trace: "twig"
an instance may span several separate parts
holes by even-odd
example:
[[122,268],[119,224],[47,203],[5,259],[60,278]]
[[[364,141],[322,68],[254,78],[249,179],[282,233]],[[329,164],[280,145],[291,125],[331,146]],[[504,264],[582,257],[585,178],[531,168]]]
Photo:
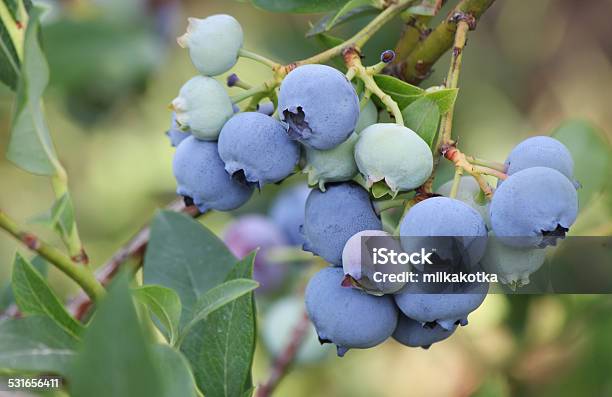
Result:
[[0,210],[0,227],[6,231],[29,249],[39,254],[82,287],[89,299],[96,301],[105,295],[105,291],[101,284],[97,282],[91,270],[85,266],[80,266],[73,262],[71,258],[58,249],[47,243],[34,234],[26,231],[13,220]]
[[399,66],[400,74],[404,80],[416,84],[418,84],[428,76],[431,68],[440,57],[452,46],[457,26],[456,15],[463,15],[469,19],[470,28],[474,29],[477,21],[482,15],[492,4],[495,0],[462,0],[438,26],[423,40],[418,43],[414,50],[410,52],[408,56]]
[[308,329],[309,321],[307,314],[304,311],[303,316],[294,328],[291,338],[289,342],[279,356],[275,360],[273,365],[270,371],[270,375],[267,381],[257,389],[256,397],[269,397],[286,374],[294,361]]
[[[145,225],[126,243],[102,266],[95,272],[96,279],[103,285],[107,285],[124,263],[131,259],[137,260],[137,268],[141,266],[146,247],[148,243],[150,234],[150,229],[148,225]],[[68,306],[70,312],[79,320],[83,319],[91,306],[92,302],[87,295],[81,293],[73,299]],[[167,210],[185,213],[193,217],[201,215],[195,206],[185,206],[182,199],[176,199],[166,207]]]

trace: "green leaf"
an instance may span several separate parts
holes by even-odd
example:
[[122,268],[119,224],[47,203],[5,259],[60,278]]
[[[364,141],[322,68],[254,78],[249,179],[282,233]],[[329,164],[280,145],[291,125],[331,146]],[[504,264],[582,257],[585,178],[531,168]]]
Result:
[[183,334],[188,334],[191,329],[198,323],[206,319],[210,314],[231,302],[256,289],[260,285],[256,282],[249,279],[236,279],[225,282],[211,289],[201,296],[197,303],[193,318],[187,324],[183,330]]
[[56,173],[58,161],[44,117],[42,103],[42,95],[48,83],[49,75],[48,66],[38,40],[39,32],[39,19],[42,12],[40,7],[33,7],[25,34],[24,58],[21,67],[21,77],[18,84],[17,95],[11,131],[11,136],[7,153],[7,158],[21,168],[31,173],[43,175],[52,175]]
[[377,2],[370,0],[349,0],[337,13],[331,13],[325,16],[312,26],[306,34],[306,37],[310,37],[330,30],[335,27],[355,19],[368,15],[372,15],[378,13],[380,9],[379,5]]
[[155,360],[160,369],[160,373],[164,374],[164,390],[165,396],[171,397],[175,396],[186,397],[196,397],[196,389],[195,380],[188,362],[186,358],[178,351],[167,345],[159,344],[154,346],[153,352]]
[[440,9],[442,5],[442,0],[419,0],[414,4],[407,9],[406,12],[407,13],[415,15],[432,16],[436,15]]
[[400,109],[403,109],[410,104],[422,96],[424,92],[424,90],[416,86],[407,83],[392,76],[382,75],[381,74],[373,76],[378,86],[387,94],[391,96],[394,101],[396,101]]
[[144,284],[156,284],[172,289],[178,293],[182,306],[181,324],[185,324],[193,315],[194,307],[200,295],[215,286],[223,282],[230,270],[236,262],[236,258],[229,252],[224,244],[210,231],[198,222],[185,215],[162,210],[156,216],[152,224],[151,235],[144,262]]
[[286,13],[317,13],[335,10],[343,6],[348,0],[252,0],[253,4],[258,7],[268,11]]
[[0,24],[0,81],[13,90],[16,90],[20,71],[20,63],[13,43],[10,39],[8,32],[4,24]]
[[[6,310],[11,304],[15,303],[12,284],[9,279],[5,285],[0,293],[0,312]],[[31,262],[34,267],[39,274],[46,280],[48,272],[49,264],[45,259],[40,256],[35,256]]]
[[433,101],[437,104],[439,109],[440,115],[444,115],[445,114],[452,109],[456,100],[458,92],[457,88],[445,88],[432,91],[425,92],[425,97]]
[[69,378],[71,397],[166,397],[163,386],[168,374],[162,373],[155,362],[152,350],[141,327],[128,287],[128,273],[123,273],[112,284],[107,295],[100,303],[95,315],[84,336],[82,349],[75,362]]
[[[252,292],[231,302],[220,309],[210,314],[207,320],[197,324],[182,345],[182,350],[191,362],[197,384],[207,397],[230,396],[243,396],[252,386],[250,375],[256,339],[255,308]],[[227,280],[242,278],[252,278],[253,261],[255,256],[254,253],[237,263],[228,276]]]
[[149,309],[163,326],[163,332],[167,337],[169,343],[173,344],[178,336],[178,330],[181,313],[181,302],[179,297],[175,291],[165,287],[154,285],[145,285],[133,290],[133,294],[137,301],[141,303]]
[[12,283],[15,299],[21,311],[27,314],[39,314],[47,316],[56,322],[59,327],[76,338],[82,331],[83,327],[68,313],[59,299],[47,284],[45,280],[37,270],[24,258],[19,254],[17,254],[13,266]]
[[388,186],[384,180],[382,180],[374,183],[371,188],[371,192],[372,196],[376,199],[379,199],[385,196],[393,196],[394,194]]
[[0,369],[27,372],[39,372],[66,375],[69,371],[72,361],[76,356],[76,348],[77,342],[75,338],[67,333],[48,317],[40,316],[30,316],[19,319],[7,319],[0,322]]
[[69,193],[67,192],[52,204],[53,205],[49,211],[32,219],[31,222],[44,225],[52,229],[60,235],[64,239],[68,239],[74,229],[75,223],[74,207]]
[[405,108],[402,112],[405,126],[413,130],[432,148],[434,144],[438,128],[440,117],[440,113],[439,106],[432,100],[426,97],[422,97]]
[[583,186],[578,191],[579,200],[581,208],[585,208],[592,197],[605,190],[611,186],[612,151],[609,145],[602,137],[597,128],[587,121],[579,120],[571,120],[564,123],[553,132],[552,136],[566,145],[572,155],[574,162],[574,177]]

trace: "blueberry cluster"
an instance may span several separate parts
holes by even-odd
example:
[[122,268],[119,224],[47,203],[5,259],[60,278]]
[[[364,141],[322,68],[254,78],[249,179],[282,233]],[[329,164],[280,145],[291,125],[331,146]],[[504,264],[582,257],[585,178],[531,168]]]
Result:
[[[398,223],[399,239],[384,231],[369,190],[383,183],[392,195],[417,189],[430,178],[434,165],[431,148],[416,132],[397,123],[379,123],[377,106],[365,97],[361,101],[354,87],[341,72],[329,66],[314,64],[298,66],[285,76],[278,91],[269,93],[272,101],[259,104],[256,112],[240,111],[213,76],[229,71],[240,55],[243,37],[239,23],[228,15],[217,15],[202,19],[190,19],[187,33],[179,39],[179,45],[188,48],[193,64],[201,74],[187,81],[171,104],[174,111],[169,137],[176,150],[173,167],[178,186],[177,193],[204,212],[210,210],[228,211],[242,206],[250,197],[255,187],[277,184],[301,168],[314,188],[307,193],[304,188],[286,191],[272,207],[269,218],[253,216],[240,219],[226,231],[226,243],[237,256],[243,256],[255,248],[262,248],[255,264],[255,278],[272,288],[282,282],[284,269],[264,264],[266,249],[298,243],[331,265],[311,278],[305,293],[307,311],[321,341],[334,343],[341,357],[349,348],[370,348],[392,337],[404,345],[426,347],[451,335],[459,325],[466,325],[468,314],[480,306],[488,291],[488,283],[437,286],[433,292],[419,285],[375,281],[374,272],[429,271],[423,267],[387,269],[362,261],[363,236],[385,237],[389,248],[410,253],[427,247],[437,237],[436,260],[443,264],[454,261],[459,250],[462,264],[471,270],[481,268],[500,274],[502,280],[515,286],[527,283],[529,274],[544,261],[543,249],[565,235],[576,218],[578,206],[571,154],[560,142],[548,137],[527,138],[511,152],[504,166],[507,179],[500,183],[490,203],[482,194],[480,187],[470,176],[441,186],[439,193],[412,206]],[[232,74],[227,84],[235,85],[238,78]],[[487,244],[487,236],[495,236],[495,241]]]

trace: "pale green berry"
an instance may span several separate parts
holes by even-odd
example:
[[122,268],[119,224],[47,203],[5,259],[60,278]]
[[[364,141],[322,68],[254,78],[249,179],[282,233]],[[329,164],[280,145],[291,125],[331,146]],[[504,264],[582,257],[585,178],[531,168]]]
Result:
[[[487,226],[490,230],[489,202],[481,197],[480,188],[475,179],[471,176],[463,176],[460,180],[455,199],[463,202],[473,208],[481,215]],[[452,179],[445,183],[438,188],[436,192],[437,193],[444,196],[449,197],[453,183]]]
[[232,103],[227,93],[222,85],[212,78],[203,76],[196,76],[185,83],[180,90],[179,95],[172,102],[172,107],[176,114],[176,118],[179,124],[191,130],[192,135],[201,140],[216,140],[222,127],[225,123],[233,114]]
[[370,98],[366,103],[362,109],[361,107],[359,118],[357,124],[355,128],[355,133],[359,134],[362,131],[367,127],[371,125],[376,123],[378,119],[378,111],[375,105]]
[[486,251],[481,263],[484,269],[489,273],[496,274],[502,283],[510,285],[512,289],[529,284],[529,275],[535,272],[541,267],[545,260],[547,250],[538,248],[522,248],[512,247],[504,244],[490,232]]
[[377,123],[366,128],[359,135],[359,139],[355,147],[355,159],[359,170],[366,179],[368,186],[383,180],[394,194],[399,191],[412,190],[423,184],[431,174],[433,166],[433,157],[429,146],[412,130],[404,126],[392,123]]
[[191,59],[197,70],[202,74],[208,76],[215,76],[225,72],[234,66],[237,60],[239,51],[243,44],[243,32],[241,26],[237,20],[231,16],[223,14],[217,14],[203,19],[193,18],[188,18],[188,23],[187,32],[176,40],[182,48],[188,48]]
[[306,147],[306,158],[307,164],[304,168],[303,172],[308,174],[308,181],[309,185],[318,185],[321,191],[325,191],[325,183],[332,182],[339,182],[351,180],[357,175],[358,171],[354,156],[354,150],[358,137],[354,132],[347,140],[335,148],[328,150],[318,150]]

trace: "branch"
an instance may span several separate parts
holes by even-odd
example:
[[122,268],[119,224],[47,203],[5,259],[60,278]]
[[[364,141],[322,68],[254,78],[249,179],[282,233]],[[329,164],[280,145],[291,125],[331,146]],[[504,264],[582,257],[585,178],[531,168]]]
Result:
[[293,333],[289,342],[279,356],[275,360],[270,372],[270,376],[266,382],[257,389],[256,397],[269,397],[273,392],[287,372],[294,361],[296,357],[309,325],[309,319],[306,313],[304,312],[302,317],[293,329]]
[[31,250],[39,254],[81,286],[81,287],[92,301],[96,301],[104,296],[105,291],[101,284],[97,282],[93,274],[89,268],[75,264],[72,260],[61,251],[45,242],[32,233],[26,231],[4,213],[0,210],[0,227]]
[[[137,260],[135,271],[142,265],[142,260],[149,240],[150,232],[149,225],[145,225],[126,243],[102,266],[96,271],[95,276],[99,283],[106,286],[124,263],[131,259]],[[86,294],[80,294],[69,303],[69,311],[79,320],[83,319],[93,303]],[[165,209],[176,212],[182,212],[194,217],[201,215],[195,206],[185,206],[182,199],[176,199],[167,206]]]
[[451,48],[457,27],[457,15],[461,15],[470,19],[470,29],[474,29],[477,21],[482,15],[492,4],[495,0],[462,0],[438,26],[423,40],[419,42],[415,48],[399,66],[399,73],[401,78],[406,81],[414,84],[418,84],[428,76],[432,67],[436,62],[447,50]]

